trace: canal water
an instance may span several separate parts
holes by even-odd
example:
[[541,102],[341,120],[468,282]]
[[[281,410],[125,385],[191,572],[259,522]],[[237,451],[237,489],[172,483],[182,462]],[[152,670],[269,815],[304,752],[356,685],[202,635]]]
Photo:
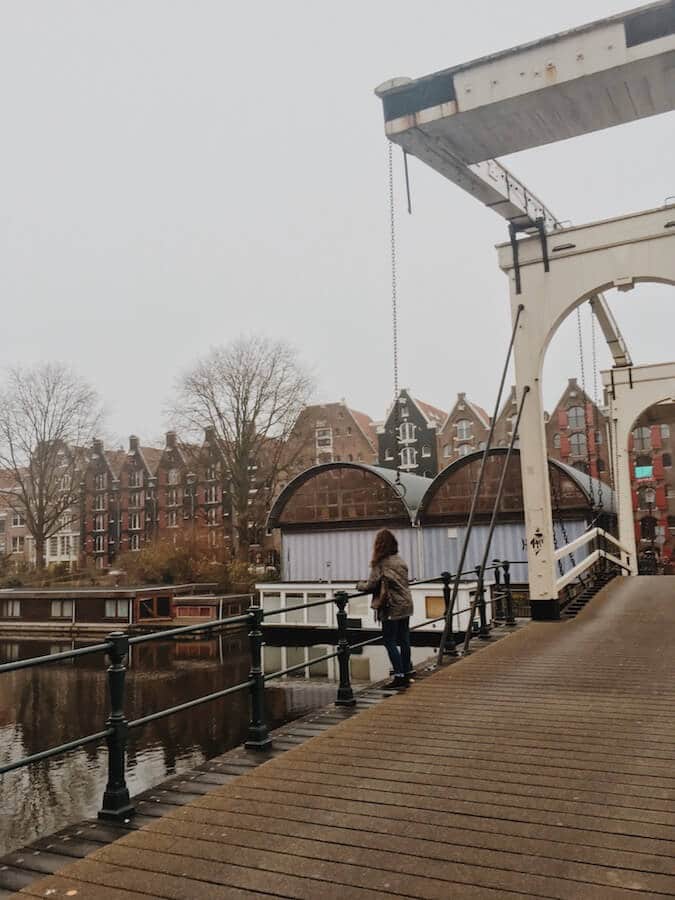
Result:
[[[108,712],[104,656],[96,655],[0,675],[0,760],[3,764],[102,729]],[[21,769],[0,777],[0,855],[85,818],[96,815],[106,782],[106,748],[101,743]],[[132,648],[127,679],[126,710],[129,720],[244,681],[249,669],[248,639],[244,632],[232,632],[214,638],[141,644]],[[149,724],[129,734],[127,781],[132,796],[244,742],[248,721],[248,697],[244,691]],[[328,660],[314,666],[310,671],[267,683],[266,700],[270,727],[275,727],[335,700],[337,660]],[[82,646],[68,640],[0,639],[0,663],[29,658]],[[334,650],[322,644],[310,646],[264,646],[265,671],[273,672]],[[389,668],[383,647],[368,647],[351,657],[353,684],[360,685],[387,677]],[[417,664],[431,655],[428,648],[413,647],[413,661]]]

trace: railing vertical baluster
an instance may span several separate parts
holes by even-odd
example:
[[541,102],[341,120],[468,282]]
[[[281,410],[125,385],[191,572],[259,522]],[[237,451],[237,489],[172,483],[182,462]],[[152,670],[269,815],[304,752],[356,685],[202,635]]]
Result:
[[492,560],[495,565],[495,579],[494,602],[494,618],[501,620],[505,619],[504,602],[504,596],[501,591],[501,564],[499,560]]
[[121,632],[114,632],[109,635],[108,639],[112,645],[108,652],[110,664],[107,670],[110,702],[110,713],[105,726],[113,730],[107,739],[108,753],[108,779],[103,798],[102,807],[98,814],[99,819],[122,821],[134,815],[135,810],[130,798],[125,779],[125,762],[128,726],[124,710],[126,669],[124,661],[129,649],[128,635]]
[[350,679],[350,652],[347,629],[347,613],[346,609],[349,598],[347,592],[341,591],[336,593],[334,600],[338,609],[337,616],[338,648],[339,683],[335,705],[343,707],[353,707],[356,703]]
[[248,737],[245,743],[245,748],[260,751],[265,751],[271,748],[272,744],[266,721],[265,706],[265,684],[262,663],[262,643],[263,635],[261,627],[263,619],[263,608],[251,606],[248,611],[251,618],[251,628],[249,632],[251,663],[249,678],[252,682],[250,690],[250,719]]
[[452,576],[450,572],[444,572],[440,574],[443,582],[443,592],[446,620],[448,623],[444,653],[451,656],[457,656],[458,653],[453,633],[454,599],[450,587]]
[[483,640],[489,639],[490,635],[487,619],[485,597],[484,571],[482,566],[476,566],[476,572],[478,581],[477,588],[477,599],[479,612],[480,624],[479,637]]
[[511,586],[510,563],[505,560],[502,564],[504,575],[504,581],[506,597],[506,619],[505,624],[510,627],[516,626],[516,620],[514,615],[512,590]]

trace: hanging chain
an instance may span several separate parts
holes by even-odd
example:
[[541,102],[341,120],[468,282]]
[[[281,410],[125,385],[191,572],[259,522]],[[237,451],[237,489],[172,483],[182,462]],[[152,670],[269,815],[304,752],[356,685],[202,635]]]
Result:
[[589,480],[589,492],[592,507],[595,508],[595,498],[594,483],[592,478],[591,469],[590,432],[587,410],[587,401],[583,339],[581,313],[579,306],[576,310],[578,339],[579,360],[581,379],[581,383],[583,398],[583,410],[586,444],[586,451]]
[[[556,532],[556,517],[560,527],[565,546],[570,544],[564,520],[562,516],[562,510],[556,475],[559,479],[559,473],[553,472],[549,469],[549,474],[552,498],[553,500],[553,535],[554,549],[558,550],[558,542]],[[562,559],[558,559],[558,564],[561,578],[564,573]],[[575,556],[571,551],[568,555],[573,567],[576,566]]]
[[[595,310],[592,304],[590,304],[591,326],[591,342],[593,374],[593,394],[594,408],[593,415],[595,434],[595,441],[598,478],[598,509],[602,511],[603,507],[603,482],[599,468],[600,452],[598,440],[598,436],[603,436],[599,427],[599,411],[600,395],[598,371],[596,332],[596,319]],[[607,435],[605,434],[603,440],[607,441]],[[610,466],[610,479],[611,477],[611,464]]]
[[396,226],[393,157],[393,143],[388,140],[388,166],[389,188],[390,226],[391,256],[391,281],[392,317],[393,369],[395,432],[395,439],[396,483],[400,484],[401,473],[400,469],[401,457],[399,451],[400,423],[399,382],[398,351],[398,306],[397,263]]

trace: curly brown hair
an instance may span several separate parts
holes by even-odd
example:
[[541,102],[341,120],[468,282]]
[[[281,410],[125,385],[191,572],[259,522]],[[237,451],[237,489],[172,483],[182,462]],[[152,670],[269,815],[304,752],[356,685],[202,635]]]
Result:
[[382,529],[375,537],[371,562],[373,566],[378,564],[384,559],[398,553],[398,543],[394,534],[387,529]]

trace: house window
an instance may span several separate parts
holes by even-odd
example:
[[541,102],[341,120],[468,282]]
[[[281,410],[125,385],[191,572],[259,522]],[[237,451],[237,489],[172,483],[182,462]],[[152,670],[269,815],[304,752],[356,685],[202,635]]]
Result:
[[553,448],[557,450],[559,450],[561,446],[561,437],[559,433],[557,433],[553,435]]
[[399,427],[399,438],[400,442],[411,442],[415,440],[416,425],[410,422],[404,422]]
[[105,518],[106,519],[105,515],[101,514],[97,514],[94,519],[94,530],[101,531],[105,530],[106,524]]
[[167,480],[170,485],[178,484],[179,478],[179,472],[176,468],[171,468],[168,472]]
[[129,497],[129,508],[142,508],[144,503],[144,494],[141,490],[140,492],[132,492]]
[[106,489],[107,485],[107,473],[103,472],[96,475],[95,478],[95,490],[102,490]]
[[143,475],[142,470],[138,469],[129,472],[128,479],[128,483],[129,487],[141,487],[143,483]]
[[394,458],[393,452],[391,449],[387,448],[385,451],[385,460],[388,461],[392,461]]
[[101,510],[105,510],[106,506],[106,495],[104,494],[95,495],[93,508],[97,511]]
[[417,464],[417,453],[416,449],[409,447],[405,447],[401,452],[401,464],[402,468],[414,468]]
[[23,553],[25,549],[25,538],[22,536],[12,536],[12,553]]
[[652,445],[651,440],[651,429],[646,427],[638,427],[633,432],[633,446],[635,451],[646,451],[651,450]]
[[660,427],[661,435],[662,439],[669,439],[671,432],[669,424],[662,424]]
[[72,544],[70,535],[60,536],[60,552],[62,556],[70,556]]
[[580,432],[570,435],[570,450],[573,455],[585,455],[587,451],[586,437],[585,434]]
[[9,618],[20,617],[21,613],[21,600],[13,599],[0,600],[0,618]]
[[663,453],[662,458],[663,466],[666,468],[672,468],[672,455],[669,453]]
[[451,445],[447,444],[443,446],[443,457],[447,459],[451,457],[453,452],[453,449]]
[[95,566],[97,569],[101,569],[101,570],[105,568],[105,560],[103,556],[100,556],[96,558],[95,562]]
[[644,455],[636,457],[635,466],[635,476],[637,479],[646,478],[653,478],[653,465],[650,456]]
[[316,431],[316,446],[319,448],[332,446],[332,430],[329,428],[318,428]]
[[570,408],[568,411],[568,426],[572,429],[585,428],[585,419],[583,407],[576,406]]
[[169,510],[167,513],[167,527],[172,528],[177,528],[177,515],[176,510]]
[[105,601],[105,618],[115,618],[128,620],[129,614],[129,599],[111,599]]
[[130,535],[129,547],[131,551],[139,551],[141,548],[141,537],[139,533],[134,533]]
[[48,550],[48,555],[52,557],[58,556],[58,539],[55,535],[54,537],[50,537],[49,541]]
[[102,534],[97,534],[94,540],[95,548],[95,552],[99,553],[105,551],[105,536]]
[[142,528],[141,513],[131,513],[129,517],[129,526],[130,530],[138,530]]
[[217,480],[218,476],[218,470],[216,465],[212,465],[207,468],[206,475],[206,480]]
[[22,527],[26,525],[26,521],[23,515],[17,512],[13,512],[12,517],[12,527]]
[[206,490],[206,503],[213,503],[218,502],[218,485],[210,485]]
[[473,426],[470,420],[463,419],[456,422],[457,440],[470,440],[472,436],[472,430]]
[[464,457],[471,453],[473,448],[470,444],[462,444],[458,449],[458,453],[459,457]]
[[601,445],[603,444],[603,434],[601,430],[596,430],[595,433],[595,439],[596,445],[600,446]]
[[176,488],[168,489],[166,494],[167,500],[167,505],[172,506],[178,505],[179,502],[178,497],[178,491]]
[[647,515],[640,520],[640,532],[642,540],[654,540],[656,537],[656,532],[657,520],[652,516]]
[[217,545],[218,531],[211,531],[208,535],[208,542],[209,546],[213,548]]
[[430,458],[431,456],[431,448],[427,445],[423,445],[422,448],[422,457],[425,458]]
[[51,605],[50,616],[53,618],[65,618],[72,619],[73,609],[73,600],[64,600],[58,599],[51,601]]
[[597,463],[597,469],[598,473],[603,472],[606,470],[606,466],[604,460],[600,458],[598,458]]
[[216,507],[212,507],[207,510],[207,524],[211,526],[218,524],[218,511]]

